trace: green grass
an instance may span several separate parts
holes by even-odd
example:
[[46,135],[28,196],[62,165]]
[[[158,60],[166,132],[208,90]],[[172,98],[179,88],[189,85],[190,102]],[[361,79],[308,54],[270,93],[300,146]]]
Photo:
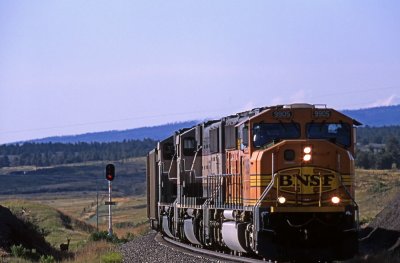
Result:
[[30,222],[37,227],[37,230],[45,236],[46,241],[50,243],[54,247],[58,248],[61,243],[66,243],[68,237],[72,240],[70,246],[72,249],[79,241],[88,239],[90,230],[94,230],[92,226],[85,225],[84,223],[72,218],[53,208],[47,205],[42,204],[25,200],[8,200],[0,202],[2,205],[8,208],[16,215]]
[[[60,195],[70,195],[84,197],[89,194],[93,195],[98,191],[108,191],[108,184],[105,178],[105,166],[107,162],[97,162],[93,163],[84,163],[69,165],[62,165],[58,166],[37,168],[33,167],[22,167],[0,168],[0,175],[3,187],[0,190],[0,199],[3,199],[12,197],[17,198],[24,198]],[[145,194],[145,158],[136,158],[114,162],[116,169],[116,176],[113,182],[113,191],[116,196],[141,195]]]
[[[147,232],[148,228],[148,224],[138,223],[133,226],[129,224],[125,225],[125,221],[119,223],[120,227],[117,231],[120,238],[118,242],[105,244],[103,240],[97,241],[90,240],[90,235],[81,225],[77,224],[77,220],[48,205],[25,200],[7,200],[1,202],[2,205],[9,208],[15,214],[34,224],[39,230],[43,230],[46,234],[45,237],[48,242],[58,249],[60,243],[65,243],[67,238],[71,238],[70,251],[74,252],[74,258],[70,259],[64,259],[63,262],[122,262],[122,256],[115,253],[107,253],[114,250],[116,245],[123,240],[131,240],[135,236]],[[145,197],[133,197],[120,200],[119,205],[120,210],[115,211],[122,218],[131,218],[128,212],[133,207],[139,207],[142,211],[146,207],[142,205],[145,201]],[[32,262],[24,257],[25,251],[15,248],[15,257],[9,257],[6,262]],[[41,258],[43,262],[52,262],[50,256]],[[107,221],[100,225],[103,230],[106,229]],[[139,218],[145,220],[145,213],[140,213]],[[74,199],[69,199],[70,206],[74,203]],[[66,203],[66,200],[61,201]]]
[[109,252],[101,257],[101,262],[108,263],[122,263],[122,255],[120,253],[116,252]]
[[[103,203],[107,198],[108,184],[104,177],[105,164],[110,162],[92,162],[83,164],[74,164],[43,168],[29,167],[1,168],[0,173],[3,186],[0,190],[0,204],[11,209],[14,214],[24,218],[35,225],[39,231],[43,233],[47,242],[57,249],[61,243],[66,243],[67,237],[71,239],[69,251],[74,253],[74,258],[62,260],[64,262],[114,262],[112,261],[102,261],[102,256],[110,251],[114,251],[115,245],[101,241],[94,242],[89,240],[90,235],[87,229],[96,227],[96,192],[99,188],[99,231],[107,230],[108,222],[108,207]],[[113,183],[114,199],[118,203],[113,208],[114,233],[122,239],[131,239],[135,236],[146,233],[149,229],[147,222],[145,188],[145,158],[134,158],[113,163],[116,167],[116,177]],[[9,257],[6,262],[31,262],[21,258]],[[115,254],[110,254],[104,260],[114,260]],[[52,261],[50,258],[46,259],[42,260]],[[91,224],[90,228],[85,224]]]

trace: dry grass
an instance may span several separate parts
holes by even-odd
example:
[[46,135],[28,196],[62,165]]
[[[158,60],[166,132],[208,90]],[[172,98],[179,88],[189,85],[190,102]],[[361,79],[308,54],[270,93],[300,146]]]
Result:
[[[80,219],[96,227],[96,220],[95,215],[96,207],[96,203],[94,199],[90,198],[66,196],[55,196],[52,198],[48,196],[42,199],[37,196],[34,201],[18,200],[3,200],[2,205],[12,208],[16,213],[20,213],[23,208],[28,211],[34,220],[38,222],[41,228],[49,229],[51,233],[45,239],[57,249],[60,243],[65,243],[67,238],[71,238],[70,251],[74,253],[75,257],[64,262],[100,262],[102,255],[115,250],[115,245],[104,241],[98,242],[94,242],[88,241],[89,237],[89,233],[74,229],[66,229],[59,221],[58,216],[56,211],[58,210],[73,218]],[[146,196],[133,196],[131,197],[115,198],[117,205],[113,207],[113,231],[119,238],[123,238],[141,235],[149,231],[149,226],[147,222]],[[108,230],[108,216],[103,216],[108,214],[108,206],[104,206],[104,200],[99,208],[101,217],[99,217],[99,231]],[[13,259],[7,258],[13,262],[30,262],[28,261],[17,261],[23,259]]]
[[[75,257],[64,262],[100,262],[101,256],[115,249],[115,245],[104,242],[89,242],[89,233],[75,228],[69,229],[54,221],[45,221],[49,219],[57,219],[57,210],[68,216],[85,222],[96,227],[96,189],[99,189],[99,231],[108,230],[108,207],[103,203],[108,199],[105,180],[102,176],[100,181],[97,175],[104,171],[105,162],[88,162],[88,163],[65,165],[54,167],[46,167],[39,169],[33,166],[6,168],[0,168],[0,174],[9,175],[4,189],[11,189],[11,193],[4,190],[0,198],[1,205],[7,204],[14,207],[16,212],[21,212],[22,208],[28,209],[35,220],[42,224],[39,228],[47,228],[52,230],[45,239],[57,249],[60,243],[65,243],[67,238],[71,238],[70,251],[74,253]],[[148,231],[146,202],[144,177],[145,171],[145,157],[128,159],[118,162],[117,178],[112,187],[118,197],[112,199],[118,204],[112,207],[113,215],[113,231],[119,238],[130,237],[142,234]],[[21,200],[10,200],[14,198],[25,198],[31,201]],[[25,187],[22,192],[21,187]]]
[[360,217],[362,221],[367,222],[373,219],[395,196],[400,190],[400,171],[396,170],[368,170],[356,169],[356,200],[360,208]]
[[59,244],[67,242],[67,237],[71,239],[70,247],[73,248],[77,246],[83,240],[87,240],[89,233],[76,224],[76,223],[73,219],[69,222],[70,218],[66,217],[53,207],[41,203],[24,200],[7,200],[0,203],[4,206],[7,207],[16,215],[21,217],[37,226],[39,230],[44,231],[46,241],[50,243],[54,247],[59,247]]
[[115,246],[112,244],[108,243],[104,241],[100,241],[96,242],[89,242],[74,253],[74,258],[68,260],[62,261],[65,262],[83,263],[94,262],[100,262],[100,260],[101,256],[111,251],[115,251]]

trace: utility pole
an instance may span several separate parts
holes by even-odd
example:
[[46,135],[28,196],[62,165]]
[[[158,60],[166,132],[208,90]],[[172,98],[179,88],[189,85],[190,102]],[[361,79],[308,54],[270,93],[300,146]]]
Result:
[[108,181],[109,195],[108,205],[109,207],[109,220],[108,235],[111,236],[113,235],[112,226],[112,209],[111,211],[112,199],[111,195],[112,189],[112,185],[111,181]]
[[96,179],[96,228],[98,233],[99,231],[99,215],[98,211],[99,201],[99,194],[98,183],[98,179]]

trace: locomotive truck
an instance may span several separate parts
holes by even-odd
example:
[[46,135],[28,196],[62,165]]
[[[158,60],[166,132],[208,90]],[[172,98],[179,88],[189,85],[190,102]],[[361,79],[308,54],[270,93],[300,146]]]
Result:
[[355,201],[354,160],[355,128],[360,122],[324,105],[292,104],[258,108],[198,124],[193,127],[181,129],[158,143],[157,147],[147,154],[147,182],[148,216],[151,227],[167,237],[196,246],[241,255],[254,255],[261,258],[276,260],[338,260],[350,258],[358,251],[358,207]]

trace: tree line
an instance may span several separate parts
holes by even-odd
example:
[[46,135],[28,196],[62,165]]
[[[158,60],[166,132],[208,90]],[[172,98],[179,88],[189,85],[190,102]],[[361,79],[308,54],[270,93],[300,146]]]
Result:
[[[31,165],[38,166],[47,166],[91,161],[118,160],[134,157],[145,156],[152,149],[156,146],[157,141],[150,139],[132,140],[118,142],[98,143],[100,142],[87,143],[83,142],[79,143],[28,143],[20,144],[0,145],[0,167]],[[400,126],[376,127],[366,127],[357,128],[356,166],[361,168],[370,169],[390,169],[395,167],[400,168]]]
[[357,128],[357,139],[356,164],[357,167],[368,169],[385,169],[400,168],[400,126],[374,127],[366,127]]
[[90,143],[50,143],[31,143],[0,145],[0,167],[21,166],[25,165],[46,166],[92,161],[113,160],[118,160],[135,157],[144,156],[152,149],[155,148],[157,141],[150,139],[144,139],[142,140],[132,140],[119,142],[101,143],[96,142]]

